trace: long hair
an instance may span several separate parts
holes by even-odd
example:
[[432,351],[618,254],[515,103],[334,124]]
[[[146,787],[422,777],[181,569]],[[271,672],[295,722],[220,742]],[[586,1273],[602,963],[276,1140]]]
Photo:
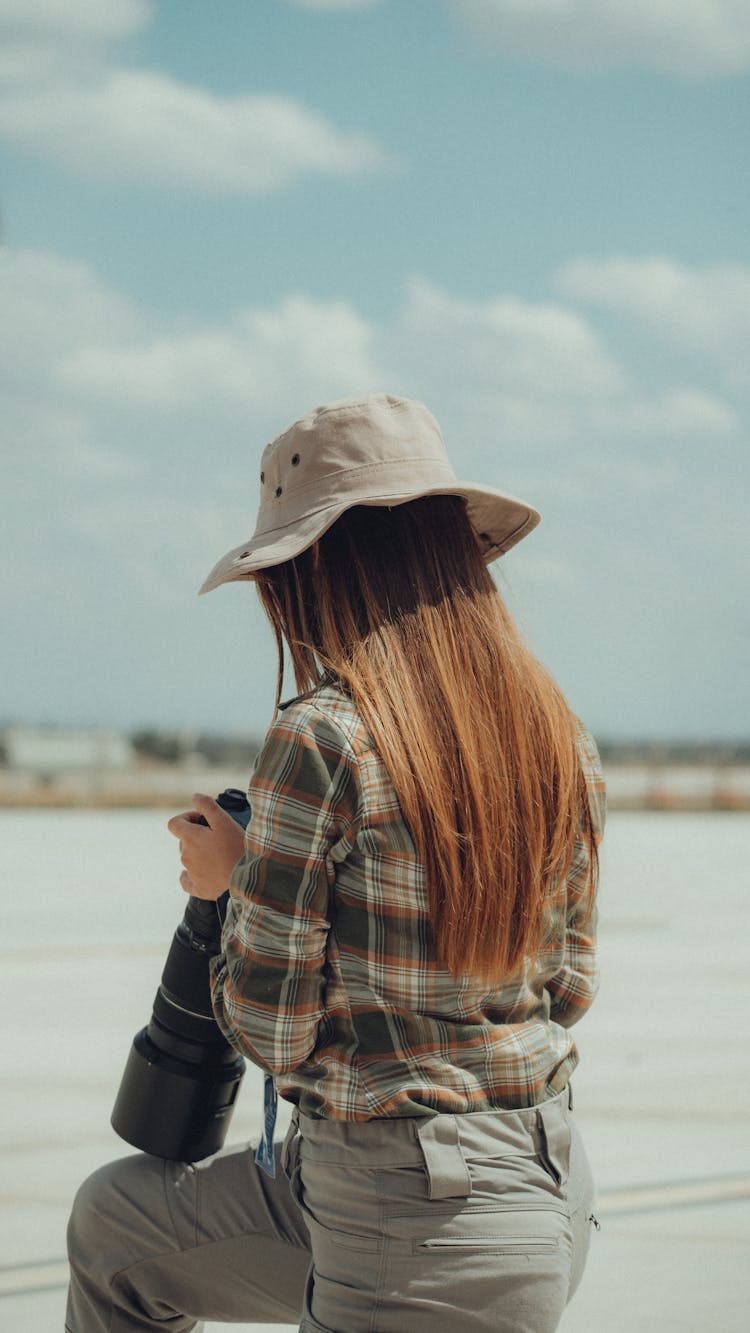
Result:
[[596,844],[576,740],[579,724],[556,683],[524,643],[483,560],[461,497],[435,495],[390,508],[359,506],[348,511],[306,553],[257,575],[259,595],[275,633],[279,657],[277,705],[283,688],[284,642],[288,645],[298,691],[306,693],[330,673],[355,702],[389,774],[425,872],[437,958],[452,973],[497,978],[514,974],[543,944],[545,901],[550,890],[570,869],[577,836],[589,842],[590,892],[594,891],[597,869]]

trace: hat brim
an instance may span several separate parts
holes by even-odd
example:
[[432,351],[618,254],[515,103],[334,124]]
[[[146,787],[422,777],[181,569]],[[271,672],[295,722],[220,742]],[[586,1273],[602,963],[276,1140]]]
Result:
[[509,550],[537,526],[541,517],[538,511],[517,498],[493,488],[456,482],[455,484],[424,488],[406,493],[386,494],[326,506],[313,513],[252,537],[220,559],[199,589],[200,596],[227,582],[253,579],[262,570],[285,562],[301,554],[328,530],[344,512],[357,505],[392,507],[429,495],[456,495],[466,499],[468,515],[488,564]]

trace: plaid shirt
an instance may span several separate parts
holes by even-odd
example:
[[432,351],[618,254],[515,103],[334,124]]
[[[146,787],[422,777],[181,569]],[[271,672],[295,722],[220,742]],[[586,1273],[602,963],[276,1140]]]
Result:
[[[570,874],[549,898],[546,946],[521,974],[490,989],[467,976],[454,978],[435,958],[424,873],[387,772],[353,702],[334,685],[327,684],[288,705],[270,729],[250,782],[251,815],[244,854],[234,870],[221,953],[211,964],[214,1013],[222,1031],[239,1051],[274,1077],[279,1093],[309,1115],[351,1121],[528,1106],[549,1098],[564,1088],[579,1059],[569,1028],[589,1007],[596,993],[595,917],[580,908],[588,855],[584,842],[577,843]],[[605,801],[603,776],[594,739],[583,729],[579,741],[597,837],[603,832]]]

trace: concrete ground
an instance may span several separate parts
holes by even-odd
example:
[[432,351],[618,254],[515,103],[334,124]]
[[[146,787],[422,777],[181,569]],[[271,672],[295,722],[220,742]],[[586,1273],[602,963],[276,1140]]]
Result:
[[[750,818],[746,815],[612,815],[607,835],[602,896],[602,991],[578,1035],[583,1060],[574,1080],[576,1111],[599,1185],[601,1232],[594,1234],[585,1280],[561,1323],[562,1333],[744,1333],[750,1301],[750,1049],[745,1029],[750,999],[750,900],[745,879],[750,858]],[[8,812],[0,816],[4,932],[0,1002],[5,1024],[0,1107],[1,1222],[0,1327],[12,1333],[51,1333],[64,1325],[64,1228],[76,1184],[96,1165],[126,1150],[108,1126],[112,1100],[133,1034],[146,1021],[170,936],[182,911],[171,840],[162,836],[164,816],[153,812],[91,814]],[[249,1066],[230,1138],[251,1137],[260,1123],[260,1078]]]

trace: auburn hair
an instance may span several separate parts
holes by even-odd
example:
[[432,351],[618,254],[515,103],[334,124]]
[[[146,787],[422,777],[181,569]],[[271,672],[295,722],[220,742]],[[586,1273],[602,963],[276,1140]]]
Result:
[[286,641],[298,691],[308,692],[330,674],[354,700],[388,772],[425,871],[437,959],[454,975],[476,975],[495,980],[515,973],[543,945],[545,906],[550,891],[570,869],[577,839],[584,838],[589,850],[589,893],[594,893],[598,867],[596,842],[576,738],[580,724],[551,675],[526,646],[489,573],[460,496],[430,496],[392,507],[358,506],[344,513],[312,549],[256,575],[261,600],[275,633],[279,659],[276,704],[281,699]]

